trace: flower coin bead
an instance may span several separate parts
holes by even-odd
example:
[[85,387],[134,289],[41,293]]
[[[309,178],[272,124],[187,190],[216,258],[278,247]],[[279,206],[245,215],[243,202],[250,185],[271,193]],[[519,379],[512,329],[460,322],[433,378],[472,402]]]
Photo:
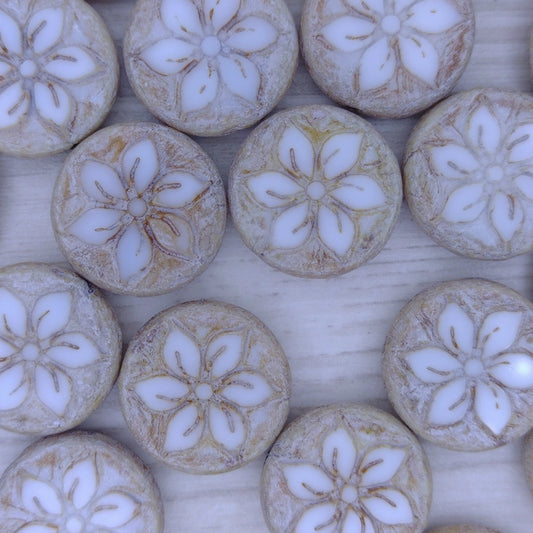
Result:
[[465,451],[489,449],[505,444],[525,434],[533,425],[533,304],[514,291],[502,285],[482,279],[468,279],[442,283],[419,294],[404,307],[393,324],[386,341],[383,364],[383,373],[390,400],[401,418],[419,435],[444,447]]
[[291,14],[283,0],[138,0],[124,39],[124,53],[126,70],[131,84],[140,99],[154,115],[169,125],[190,134],[205,136],[221,135],[247,127],[257,122],[275,107],[290,85],[297,64],[298,50],[297,34]]
[[302,53],[311,75],[320,88],[334,100],[373,116],[395,118],[406,117],[427,108],[451,92],[466,66],[474,43],[474,11],[470,0],[306,0],[302,12],[301,27]]
[[533,250],[533,97],[525,94],[495,89],[477,89],[455,95],[441,103],[423,117],[410,136],[406,149],[404,165],[405,194],[413,216],[423,229],[439,244],[458,254],[477,259],[504,259]]
[[257,127],[243,144],[230,170],[229,185],[229,200],[233,220],[246,245],[267,263],[290,274],[307,277],[329,277],[350,271],[375,256],[388,240],[398,216],[402,198],[401,174],[396,159],[383,139],[370,124],[351,113],[331,106],[300,106],[274,115]]
[[282,433],[270,451],[265,463],[262,476],[261,495],[264,516],[271,533],[420,533],[425,527],[431,501],[431,478],[425,454],[415,437],[396,419],[383,411],[370,406],[353,404],[338,404],[312,410],[290,424]]
[[204,151],[187,136],[161,125],[144,123],[114,125],[99,131],[84,141],[69,155],[57,180],[52,201],[52,221],[59,246],[75,270],[97,285],[113,292],[140,296],[166,293],[184,285],[205,270],[215,256],[220,246],[226,222],[226,200],[222,181],[214,164]]
[[198,301],[178,305],[157,315],[142,328],[128,346],[118,383],[121,405],[125,419],[136,440],[156,458],[173,467],[190,473],[209,474],[224,472],[240,467],[265,451],[280,432],[288,414],[288,401],[290,390],[290,371],[282,348],[269,330],[252,314],[238,307],[214,301]]
[[2,532],[7,533],[163,533],[163,508],[158,487],[148,469],[136,456],[117,441],[98,433],[76,431],[56,436],[44,438],[26,449],[7,469],[0,480],[0,514],[2,518]]
[[3,0],[0,10],[0,152],[21,156],[43,155],[66,150],[86,136],[102,122],[114,101],[118,87],[119,69],[115,47],[103,21],[94,9],[81,0]]
[[0,427],[15,432],[44,435],[61,432],[79,424],[93,412],[110,391],[118,372],[121,355],[121,333],[115,316],[98,291],[91,285],[70,271],[59,267],[38,263],[23,263],[0,268]]

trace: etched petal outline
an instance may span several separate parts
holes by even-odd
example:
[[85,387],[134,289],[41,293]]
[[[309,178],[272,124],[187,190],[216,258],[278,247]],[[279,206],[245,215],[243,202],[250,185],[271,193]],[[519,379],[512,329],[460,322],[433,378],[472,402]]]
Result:
[[200,21],[199,13],[194,3],[190,0],[181,0],[179,3],[174,0],[162,0],[160,9],[161,15],[161,19],[168,28],[177,34],[194,35],[203,35],[203,30]]
[[58,527],[54,525],[46,524],[36,522],[32,522],[26,524],[16,531],[16,533],[58,533],[59,531]]
[[304,510],[295,527],[294,533],[308,533],[312,531],[316,531],[322,533],[335,533],[337,526],[337,520],[335,516],[336,508],[335,504],[330,502],[310,506]]
[[142,380],[136,383],[134,387],[134,391],[148,408],[155,411],[167,411],[176,408],[189,391],[189,386],[176,378],[168,375],[159,375]]
[[506,353],[495,358],[492,365],[488,369],[489,375],[507,387],[519,389],[527,389],[533,387],[533,357],[524,353]]
[[336,477],[340,475],[343,479],[347,481],[355,470],[357,455],[357,449],[353,439],[344,427],[340,427],[325,437],[322,447],[322,460],[326,468],[332,476]]
[[159,171],[159,158],[157,149],[151,138],[146,138],[127,146],[122,155],[121,164],[123,175],[128,182],[135,187],[136,192],[141,196],[157,176]]
[[414,37],[407,38],[400,36],[398,40],[400,53],[401,62],[407,71],[415,77],[431,86],[435,84],[440,65],[438,53],[430,41],[418,35]]
[[292,206],[285,210],[278,216],[274,220],[271,227],[271,237],[270,242],[274,248],[289,249],[294,249],[304,245],[307,241],[311,234],[311,222],[309,218],[309,202],[306,201]]
[[318,235],[325,246],[337,255],[341,257],[345,255],[349,252],[356,237],[357,231],[354,223],[346,213],[342,209],[333,210],[324,205],[321,205],[318,212]]
[[375,209],[386,205],[386,197],[381,187],[376,180],[369,176],[365,175],[350,175],[339,180],[338,187],[332,190],[329,194],[344,206],[354,211]]
[[209,184],[201,180],[192,174],[186,172],[176,171],[168,174],[158,180],[154,190],[154,196],[150,203],[153,205],[168,208],[182,208],[194,202],[202,192],[208,188]]
[[335,489],[335,485],[326,472],[316,465],[304,463],[294,464],[284,465],[282,469],[285,481],[291,494],[297,498],[306,501],[318,501],[330,493]]
[[384,0],[346,0],[347,4],[351,6],[355,9],[360,12],[366,12],[373,11],[379,14],[384,14]]
[[51,368],[38,364],[35,369],[35,391],[41,403],[50,409],[56,416],[64,416],[71,399],[72,394],[72,385],[70,377],[57,367]]
[[518,336],[522,320],[522,313],[518,311],[499,311],[488,314],[485,318],[480,328],[478,336],[478,347],[482,348],[482,358],[489,358],[499,354],[513,345]]
[[472,171],[478,169],[480,165],[478,161],[467,147],[454,144],[449,144],[441,146],[433,146],[430,150],[430,157],[433,167],[442,175],[449,179],[466,179]]
[[44,66],[44,71],[62,81],[69,82],[82,80],[96,71],[97,65],[89,52],[78,46],[70,46],[59,49],[55,52],[50,61]]
[[84,334],[79,332],[70,332],[54,337],[51,347],[46,350],[46,355],[56,363],[62,366],[74,369],[87,366],[97,362],[100,358],[101,352],[94,342]]
[[329,180],[339,177],[346,173],[354,167],[359,158],[361,146],[364,135],[360,133],[342,133],[331,136],[327,139],[320,150],[319,157],[319,161],[324,173],[324,177]]
[[215,441],[227,450],[237,450],[244,444],[247,436],[247,429],[243,415],[229,404],[224,403],[217,405],[213,402],[209,402],[208,407],[208,422],[210,433]]
[[370,515],[380,522],[388,525],[405,524],[412,523],[414,518],[409,499],[400,491],[396,489],[381,488],[371,492],[371,495],[361,498],[362,505]]
[[405,449],[401,448],[394,448],[387,446],[379,446],[368,451],[362,459],[358,470],[361,476],[361,486],[365,487],[382,484],[391,481],[407,458],[407,453]]
[[433,396],[428,415],[428,423],[432,425],[441,426],[450,426],[462,420],[465,416],[470,406],[471,398],[470,392],[467,389],[465,378],[456,378],[437,389]]
[[32,310],[32,324],[39,340],[47,339],[58,333],[62,332],[67,325],[71,316],[73,296],[71,292],[67,291],[62,291],[45,294],[37,299]]
[[366,49],[361,57],[359,71],[359,86],[362,91],[369,91],[386,85],[393,77],[396,67],[396,60],[393,52],[386,38],[381,38]]
[[0,59],[0,76],[4,76],[8,74],[13,68],[12,64],[8,62],[4,61]]
[[240,0],[225,0],[225,2],[220,2],[220,0],[204,0],[204,10],[205,20],[212,25],[215,32],[217,32],[229,23],[233,19],[237,16],[240,8]]
[[195,338],[181,328],[175,327],[168,335],[165,342],[163,350],[163,357],[167,367],[178,376],[182,375],[189,378],[196,379],[200,377],[202,362],[201,352],[198,344]]
[[224,380],[223,387],[217,392],[227,400],[232,403],[241,407],[258,407],[265,404],[272,396],[273,390],[268,381],[263,375],[258,372],[252,371],[241,371],[233,374]]
[[169,452],[177,452],[189,449],[195,446],[201,440],[205,426],[205,421],[200,418],[197,405],[194,403],[189,403],[180,408],[172,417],[169,422],[167,428],[164,445],[164,449]]
[[80,175],[80,181],[84,191],[91,199],[106,203],[113,205],[119,200],[126,200],[127,196],[124,186],[117,172],[113,168],[106,164],[96,160],[88,160],[83,163]]
[[290,124],[284,131],[280,138],[278,146],[278,159],[284,167],[291,175],[304,176],[311,180],[315,171],[315,152],[313,144],[305,134],[296,126]]
[[19,348],[13,344],[0,337],[0,369],[7,364],[9,364],[10,357],[19,351]]
[[268,171],[251,177],[246,180],[246,184],[252,195],[253,199],[261,205],[268,208],[274,208],[286,206],[298,200],[300,196],[304,194],[304,190],[298,183],[288,176],[282,173],[274,171]]
[[251,103],[255,103],[258,99],[261,82],[260,74],[258,69],[252,61],[241,55],[232,54],[227,57],[221,55],[218,57],[219,71],[222,81],[231,93],[240,97]]
[[436,34],[445,32],[461,22],[463,20],[460,14],[451,3],[445,0],[423,0],[413,4],[409,10],[406,19],[406,24],[421,32],[432,34]]
[[179,216],[172,213],[160,213],[147,217],[148,231],[151,238],[159,250],[168,255],[186,260],[194,258],[196,255],[194,234],[191,226],[187,220]]
[[511,136],[508,138],[506,147],[509,152],[508,157],[508,161],[511,163],[515,163],[533,158],[533,124],[523,124],[516,128]]
[[92,514],[89,520],[93,525],[109,528],[118,528],[130,522],[137,514],[139,510],[140,504],[133,496],[126,492],[118,490],[113,490],[108,492],[96,500]]
[[492,154],[499,148],[501,140],[501,128],[497,118],[487,105],[481,103],[471,114],[468,118],[467,122],[466,131],[467,136],[471,143],[479,150]]
[[257,16],[249,16],[238,22],[228,31],[228,36],[225,41],[225,45],[229,46],[233,49],[243,53],[248,54],[263,51],[277,40],[278,36],[278,31],[269,21]]
[[494,383],[488,384],[478,381],[475,388],[475,394],[474,409],[480,421],[495,435],[500,435],[507,425],[512,416],[513,407],[507,393],[500,387]]
[[451,380],[454,376],[454,372],[462,368],[462,364],[448,352],[436,347],[428,347],[405,354],[405,359],[409,367],[416,377],[425,383],[443,383]]
[[442,212],[442,217],[448,221],[453,223],[472,222],[478,218],[487,207],[488,203],[486,198],[484,198],[484,188],[483,183],[479,182],[460,186],[449,195]]
[[339,530],[340,533],[368,533],[372,531],[367,529],[363,523],[363,517],[360,516],[349,506],[345,513],[345,515]]
[[223,332],[215,336],[209,340],[206,350],[206,358],[207,366],[211,368],[210,375],[214,378],[218,378],[223,376],[235,369],[240,365],[245,354],[245,340],[243,337],[243,332],[233,332]]
[[22,121],[29,109],[30,103],[29,94],[24,90],[22,82],[20,80],[9,85],[0,92],[0,129],[8,128],[16,125]]
[[25,374],[25,368],[23,363],[18,363],[0,371],[0,411],[5,411],[19,407],[26,399],[30,391],[29,383]]
[[449,350],[455,354],[461,353],[470,354],[474,347],[474,333],[475,329],[473,321],[466,312],[455,302],[452,302],[447,304],[439,316],[437,323],[437,329],[440,339]]
[[332,46],[343,52],[353,52],[362,49],[368,45],[376,28],[376,24],[368,20],[356,17],[346,15],[338,18],[327,24],[323,27],[321,32],[326,41]]
[[49,81],[45,84],[37,81],[33,86],[35,107],[40,117],[46,121],[50,121],[57,125],[63,125],[69,120],[73,109],[71,97],[60,85]]
[[524,219],[524,212],[519,202],[516,202],[513,196],[498,190],[491,198],[488,209],[490,218],[492,225],[502,240],[506,242],[510,241],[520,228]]
[[525,198],[529,200],[533,200],[533,176],[525,174],[523,174],[513,179],[515,184]]
[[116,258],[121,279],[126,281],[136,276],[144,276],[149,269],[152,259],[153,253],[152,244],[145,231],[137,227],[137,224],[134,223],[129,225],[119,238],[116,250]]
[[72,464],[67,468],[63,477],[63,493],[68,501],[72,503],[76,509],[80,510],[88,504],[96,493],[99,482],[99,478],[96,463],[95,456],[91,456],[80,460]]
[[112,239],[119,233],[123,226],[122,219],[125,213],[121,210],[104,207],[89,209],[81,214],[69,227],[70,233],[87,244],[92,245],[99,245],[104,244]]
[[64,19],[64,13],[62,9],[50,7],[38,11],[32,15],[27,24],[26,30],[27,32],[27,40],[33,50],[37,54],[42,54],[53,47],[60,39],[63,31]]
[[60,515],[63,511],[63,507],[61,495],[55,486],[41,479],[26,474],[22,481],[20,491],[20,496],[24,509],[35,516],[42,517],[48,517],[48,515]]
[[193,61],[197,54],[197,47],[181,39],[171,38],[162,39],[145,48],[141,53],[140,57],[151,69],[160,74],[166,76],[180,73]]
[[28,316],[26,308],[24,304],[20,298],[4,287],[0,287],[0,335],[16,336],[23,339],[26,335],[28,326],[27,321]]
[[207,60],[203,59],[192,69],[184,76],[181,86],[180,95],[182,112],[189,113],[203,109],[210,105],[217,97],[219,82],[217,70],[210,65]]
[[3,43],[9,54],[14,54],[21,57],[23,53],[23,47],[22,40],[23,38],[21,29],[17,21],[12,18],[12,17],[2,10],[0,10],[0,43]]

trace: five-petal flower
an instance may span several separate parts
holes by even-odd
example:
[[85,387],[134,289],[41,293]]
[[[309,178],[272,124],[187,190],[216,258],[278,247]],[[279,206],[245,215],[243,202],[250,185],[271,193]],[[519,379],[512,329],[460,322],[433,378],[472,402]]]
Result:
[[380,524],[395,525],[408,524],[413,521],[413,514],[410,502],[403,492],[394,487],[394,478],[407,459],[407,451],[403,448],[379,445],[360,454],[347,427],[341,426],[325,437],[321,445],[321,461],[319,465],[302,462],[283,466],[284,479],[291,494],[303,503],[304,507],[291,533],[306,533],[310,531],[319,531],[323,533],[374,533],[382,530]]
[[517,340],[522,320],[522,313],[515,311],[495,311],[485,317],[476,335],[474,323],[468,314],[456,303],[448,303],[438,318],[437,335],[430,345],[409,353],[405,357],[408,366],[418,379],[432,388],[433,392],[428,410],[427,419],[431,425],[446,426],[461,422],[472,408],[482,425],[495,435],[499,435],[505,430],[513,414],[512,398],[506,389],[522,390],[533,387],[533,357],[521,349],[513,348]]

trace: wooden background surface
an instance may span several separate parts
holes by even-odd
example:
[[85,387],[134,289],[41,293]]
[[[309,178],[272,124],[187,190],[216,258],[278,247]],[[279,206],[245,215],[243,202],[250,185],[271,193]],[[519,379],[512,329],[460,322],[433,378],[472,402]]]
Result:
[[[398,224],[385,248],[371,263],[341,277],[328,280],[305,280],[287,276],[267,266],[244,246],[230,220],[218,257],[204,274],[183,289],[164,296],[141,299],[105,294],[117,313],[127,342],[144,322],[159,311],[177,303],[200,298],[212,298],[243,306],[265,322],[283,345],[291,366],[293,379],[290,419],[313,407],[340,401],[366,402],[390,411],[379,369],[384,338],[395,315],[409,298],[432,283],[476,275],[504,283],[533,300],[533,254],[502,262],[485,262],[461,258],[436,246],[414,222],[404,202]],[[533,529],[533,496],[527,488],[521,462],[521,440],[495,450],[478,453],[451,452],[424,442],[433,472],[434,493],[429,525],[435,526],[457,521],[476,521],[498,528],[504,533],[531,533]],[[264,456],[234,472],[205,478],[183,474],[156,463],[135,444],[121,417],[116,389],[82,427],[102,431],[126,443],[145,460],[151,468],[162,491],[166,513],[166,533],[248,532],[267,533],[259,502],[259,480]],[[49,217],[49,205],[54,182],[66,154],[31,160],[0,156],[0,265],[24,261],[65,262],[55,242]],[[533,0],[474,0],[477,28],[474,51],[468,67],[455,91],[485,86],[532,91],[528,60],[528,31],[533,22]],[[105,123],[155,120],[134,96],[123,71],[119,97]],[[119,51],[133,0],[94,0],[90,2],[107,22]],[[294,82],[278,108],[314,103],[328,103],[300,64]],[[226,138],[198,140],[216,162],[225,180],[233,157],[247,132],[240,132]],[[372,121],[401,158],[406,138],[417,118],[394,121]],[[34,439],[0,430],[0,472]],[[302,0],[287,0],[295,19],[299,20]]]

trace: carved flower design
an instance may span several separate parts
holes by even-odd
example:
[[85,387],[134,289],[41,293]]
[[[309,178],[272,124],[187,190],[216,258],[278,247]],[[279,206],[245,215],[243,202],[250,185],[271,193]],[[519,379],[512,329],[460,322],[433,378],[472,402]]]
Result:
[[455,303],[448,303],[438,318],[436,338],[432,339],[432,345],[417,350],[406,355],[406,361],[411,371],[424,383],[434,387],[428,414],[428,423],[439,426],[452,425],[462,420],[472,408],[482,424],[495,435],[501,434],[509,422],[513,413],[512,399],[506,389],[524,390],[533,387],[533,356],[515,347],[523,313],[511,311],[498,311],[488,314],[482,322],[476,335],[474,322],[466,312]]
[[267,379],[259,372],[246,366],[244,359],[247,348],[247,339],[242,331],[229,331],[214,335],[204,346],[179,327],[170,332],[164,344],[163,357],[165,366],[164,373],[152,376],[137,383],[134,389],[140,401],[151,411],[170,413],[164,445],[164,449],[169,452],[185,450],[195,446],[208,431],[215,443],[230,451],[239,449],[246,441],[248,429],[244,414],[247,409],[260,407],[270,400],[273,391]]
[[347,254],[358,237],[358,228],[354,219],[359,211],[367,213],[385,206],[386,199],[383,190],[374,178],[363,174],[351,173],[359,160],[361,146],[364,135],[360,133],[344,133],[333,135],[319,147],[317,157],[313,143],[298,127],[288,126],[282,135],[278,144],[277,157],[284,171],[268,170],[252,176],[247,181],[247,186],[254,200],[263,207],[275,211],[275,217],[271,227],[270,243],[274,248],[294,249],[304,245],[315,233],[323,244],[333,253],[341,257]]
[[510,127],[507,114],[501,119],[484,100],[481,98],[468,117],[463,133],[457,142],[431,147],[430,152],[431,163],[442,177],[458,184],[448,197],[441,214],[444,219],[453,223],[471,223],[485,215],[502,241],[510,241],[515,233],[520,229],[528,210],[532,210],[533,192],[533,177],[531,173],[533,162],[533,124],[516,124]]
[[64,11],[59,7],[49,7],[31,14],[22,25],[5,11],[0,10],[0,128],[8,128],[21,122],[33,108],[42,121],[58,126],[66,124],[71,119],[75,104],[67,86],[74,83],[83,82],[97,70],[97,65],[88,49],[78,46],[68,46],[63,43]]
[[257,101],[261,83],[261,76],[254,60],[254,54],[264,50],[277,41],[278,35],[276,28],[268,21],[261,17],[252,15],[241,19],[239,15],[241,0],[199,0],[195,3],[191,0],[162,0],[161,5],[161,21],[174,35],[155,42],[141,52],[140,57],[153,71],[166,76],[178,76],[180,83],[180,99],[182,112],[190,112],[204,109],[216,99],[221,85],[232,94],[252,103]]
[[72,381],[68,374],[68,369],[75,369],[87,366],[98,360],[100,352],[93,342],[82,333],[69,330],[68,327],[71,316],[72,294],[66,291],[47,294],[38,298],[29,313],[24,304],[17,296],[3,286],[0,290],[0,410],[15,409],[35,393],[42,404],[59,416],[64,415],[72,396]]
[[304,509],[290,533],[306,533],[312,531],[324,533],[376,533],[382,530],[382,524],[393,525],[410,524],[413,520],[413,514],[409,500],[394,484],[394,478],[406,460],[407,452],[402,448],[383,446],[378,446],[360,453],[346,427],[340,427],[325,437],[321,447],[321,461],[319,465],[308,463],[289,464],[283,467],[284,479],[290,492],[305,504]]
[[28,474],[22,478],[20,492],[22,510],[29,518],[25,525],[18,529],[16,533],[87,533],[95,531],[102,533],[110,533],[118,530],[137,516],[139,509],[139,504],[132,495],[119,487],[108,490],[100,489],[101,478],[106,472],[98,472],[95,456],[82,459],[68,466],[62,476],[61,485],[57,486],[48,480]]
[[188,261],[196,255],[196,246],[193,231],[184,214],[179,211],[189,208],[208,185],[186,171],[178,170],[167,173],[160,173],[158,153],[152,140],[145,139],[126,147],[122,154],[119,172],[111,166],[96,160],[86,160],[81,171],[81,183],[91,205],[68,227],[71,233],[86,243],[92,245],[101,245],[111,241],[116,242],[116,259],[121,279],[126,280],[132,277],[146,274],[152,261],[155,248],[165,254]]
[[440,63],[439,54],[429,37],[444,33],[464,20],[453,3],[447,0],[343,0],[348,12],[323,26],[322,35],[326,42],[343,53],[361,53],[359,69],[359,86],[362,91],[373,90],[385,85],[398,76],[400,71],[407,71],[418,83],[435,85]]

